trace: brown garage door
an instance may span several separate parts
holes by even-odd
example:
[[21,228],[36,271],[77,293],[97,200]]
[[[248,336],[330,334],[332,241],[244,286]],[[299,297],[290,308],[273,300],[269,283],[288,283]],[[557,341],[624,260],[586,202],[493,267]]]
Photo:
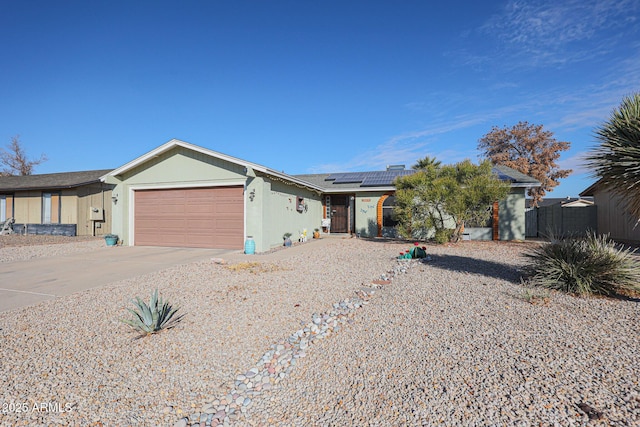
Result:
[[146,190],[135,191],[135,245],[146,246],[196,247],[209,248],[238,249],[243,248],[243,186],[229,187]]

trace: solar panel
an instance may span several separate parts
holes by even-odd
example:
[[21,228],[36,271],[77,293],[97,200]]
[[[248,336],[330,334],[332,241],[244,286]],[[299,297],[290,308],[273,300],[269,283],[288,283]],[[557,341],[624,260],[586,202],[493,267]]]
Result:
[[343,175],[342,173],[335,173],[337,174],[332,174],[325,178],[325,181],[330,181],[335,180],[339,177]]
[[395,174],[387,172],[377,172],[371,174],[363,181],[362,186],[372,186],[389,185],[394,178],[395,178]]
[[404,176],[413,174],[416,171],[408,170],[393,170],[391,171],[387,171],[373,172],[363,181],[361,185],[362,187],[383,186],[388,186],[392,185],[394,180],[399,176]]
[[510,176],[504,173],[496,168],[493,168],[493,172],[497,175],[500,180],[504,181],[515,182],[515,180]]
[[350,184],[361,183],[361,187],[384,186],[391,186],[396,177],[410,175],[416,172],[413,170],[390,170],[386,171],[355,172],[335,173],[330,175],[325,178],[325,181],[333,181],[332,184]]
[[360,173],[345,173],[343,174],[334,181],[335,184],[354,183],[358,183],[363,181],[364,178],[365,180],[366,173]]

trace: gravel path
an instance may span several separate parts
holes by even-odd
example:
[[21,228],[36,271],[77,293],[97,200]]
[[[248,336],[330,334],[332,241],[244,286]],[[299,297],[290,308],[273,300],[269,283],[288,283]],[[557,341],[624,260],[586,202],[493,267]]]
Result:
[[[546,306],[527,303],[517,271],[523,244],[466,242],[455,246],[429,246],[430,262],[397,262],[394,257],[406,244],[337,239],[312,256],[294,255],[285,260],[228,266],[205,262],[181,266],[0,315],[0,425],[215,425],[219,422],[230,425],[536,425],[640,425],[640,304],[637,300],[585,299],[553,294]],[[127,316],[125,308],[136,294],[146,299],[155,288],[188,315],[176,329],[138,340],[118,319]],[[276,378],[249,399],[235,402],[242,409],[229,415],[227,397],[256,389],[254,366],[274,367],[264,357],[287,358],[288,363]],[[394,278],[389,284],[371,285],[383,275]],[[29,410],[16,413],[16,406]]]

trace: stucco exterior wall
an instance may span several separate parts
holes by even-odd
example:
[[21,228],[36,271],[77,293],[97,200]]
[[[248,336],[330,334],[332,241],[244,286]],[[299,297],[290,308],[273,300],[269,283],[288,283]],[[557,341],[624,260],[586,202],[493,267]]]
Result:
[[512,188],[510,192],[505,199],[499,202],[499,236],[500,240],[525,240],[525,188]]
[[[261,236],[256,242],[256,250],[261,252],[283,244],[283,235],[287,232],[292,233],[291,240],[296,241],[303,230],[307,229],[307,238],[312,239],[314,228],[320,228],[322,216],[322,200],[320,195],[313,191],[282,182],[272,180],[266,176],[262,181],[261,189],[262,203],[262,222],[253,215],[259,215],[258,211],[252,212],[250,222],[248,217],[248,224],[256,228],[260,227],[262,231]],[[306,209],[299,213],[296,208],[297,196],[304,198]]]
[[361,237],[378,237],[378,220],[377,211],[379,202],[381,197],[387,193],[382,192],[378,192],[376,193],[356,193],[355,200],[355,230]]
[[269,185],[265,178],[260,176],[249,177],[246,184],[245,197],[246,233],[245,239],[250,235],[254,240],[256,244],[256,252],[263,252],[269,249],[267,241],[264,237],[265,229],[268,229],[268,221],[266,221],[263,213]]

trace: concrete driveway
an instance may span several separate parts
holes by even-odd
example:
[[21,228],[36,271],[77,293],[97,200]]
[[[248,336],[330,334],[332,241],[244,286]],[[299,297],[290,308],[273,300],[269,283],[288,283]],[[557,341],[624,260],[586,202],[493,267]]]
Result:
[[102,286],[110,283],[164,269],[171,266],[223,256],[239,251],[233,250],[151,247],[128,247],[104,247],[90,252],[31,259],[27,261],[0,263],[0,312],[7,311],[81,291]]

